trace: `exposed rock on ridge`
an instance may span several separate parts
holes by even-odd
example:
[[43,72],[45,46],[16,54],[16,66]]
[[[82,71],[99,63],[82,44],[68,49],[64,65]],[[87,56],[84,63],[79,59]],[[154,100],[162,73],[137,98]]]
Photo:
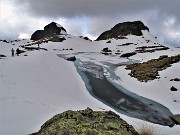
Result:
[[37,40],[47,37],[54,35],[58,35],[61,34],[66,33],[66,30],[61,26],[54,22],[53,22],[49,24],[44,27],[44,30],[38,30],[33,33],[31,37],[31,40]]
[[149,31],[149,28],[146,26],[140,21],[136,21],[132,22],[125,22],[117,24],[110,30],[104,32],[96,39],[97,41],[102,40],[104,40],[112,38],[116,38],[120,39],[125,38],[122,36],[126,36],[130,34],[138,36],[141,36],[142,35],[142,31],[140,30],[145,30]]

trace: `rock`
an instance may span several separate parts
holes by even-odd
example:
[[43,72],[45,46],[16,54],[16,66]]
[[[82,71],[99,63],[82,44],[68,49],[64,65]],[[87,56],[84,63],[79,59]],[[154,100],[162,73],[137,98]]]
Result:
[[55,115],[55,116],[46,122],[42,125],[40,130],[36,133],[30,134],[33,135],[58,135],[56,134],[63,135],[70,135],[74,134],[81,135],[98,135],[100,134],[105,135],[103,134],[112,135],[139,135],[137,131],[130,125],[127,122],[120,118],[120,116],[111,111],[94,111],[90,108],[86,108],[88,109],[77,111],[71,111],[71,110],[63,112],[63,113]]
[[45,26],[44,29],[45,30],[38,30],[33,33],[31,37],[31,40],[39,40],[43,38],[48,37],[55,35],[58,35],[66,33],[66,31],[63,27],[58,24],[54,22],[51,22],[51,23]]
[[7,57],[5,55],[1,54],[0,53],[0,57]]
[[168,55],[163,55],[159,57],[159,60],[166,58],[168,58]]
[[[145,53],[150,52],[151,53],[157,51],[167,50],[170,48],[165,46],[160,45],[158,46],[145,46],[137,47],[136,50],[137,53]],[[168,57],[168,55],[163,55],[159,57],[159,60],[163,59]]]
[[170,89],[172,91],[177,91],[177,87],[176,89],[173,85]]
[[176,114],[170,117],[177,125],[180,125],[180,114]]
[[23,50],[19,50],[18,54],[19,52],[19,54],[27,52]]
[[22,46],[22,48],[24,48],[26,50],[30,51],[39,50],[43,50],[48,51],[46,48],[34,47]]
[[105,48],[103,48],[102,52],[113,52],[107,47]]
[[174,78],[176,79],[172,79],[169,81],[180,81],[180,78]]
[[91,40],[87,37],[84,37],[85,40]]
[[101,52],[102,54],[107,55],[111,55],[111,53],[103,52]]
[[75,61],[76,59],[76,57],[74,56],[72,57],[70,57],[65,60],[71,61]]
[[120,57],[126,57],[127,58],[131,56],[136,55],[136,52],[132,52],[130,53],[126,53],[121,55]]
[[93,41],[88,38],[88,37],[84,37],[85,40]]
[[142,36],[142,31],[140,30],[145,30],[149,31],[149,28],[146,26],[140,21],[135,21],[133,22],[125,22],[117,24],[110,30],[104,32],[96,39],[97,41],[101,40],[105,40],[113,38],[119,39],[117,38],[121,37],[126,36],[130,34],[132,35],[141,36]]
[[45,36],[58,35],[62,32],[60,31],[65,31],[66,33],[66,31],[61,25],[60,27],[58,26],[57,25],[55,22],[53,22],[49,24],[44,27],[44,30]]
[[63,38],[65,37],[61,38],[57,36],[54,36],[54,37],[50,39],[50,41],[55,42],[61,42],[67,39]]
[[38,30],[34,32],[31,37],[31,40],[37,40],[42,39],[45,35],[44,34],[44,30]]
[[111,43],[111,40],[110,40],[105,43]]
[[88,38],[90,37],[85,36],[87,37],[79,36],[81,38],[89,41],[93,41],[92,40]]
[[2,40],[3,42],[8,43],[10,42],[6,40]]

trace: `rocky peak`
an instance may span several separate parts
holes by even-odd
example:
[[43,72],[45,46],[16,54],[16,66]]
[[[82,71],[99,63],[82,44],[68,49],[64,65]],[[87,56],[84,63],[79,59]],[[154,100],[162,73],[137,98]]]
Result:
[[149,28],[146,26],[140,21],[135,21],[133,22],[125,22],[117,24],[110,30],[104,32],[96,39],[97,41],[102,40],[104,40],[112,38],[120,38],[120,39],[124,37],[122,36],[126,36],[129,35],[129,34],[138,36],[142,36],[142,30],[146,30],[149,31]]
[[51,22],[51,23],[45,26],[44,29],[45,30],[38,30],[33,33],[31,37],[31,40],[38,40],[43,38],[48,37],[53,35],[66,34],[66,30],[60,25],[54,22]]

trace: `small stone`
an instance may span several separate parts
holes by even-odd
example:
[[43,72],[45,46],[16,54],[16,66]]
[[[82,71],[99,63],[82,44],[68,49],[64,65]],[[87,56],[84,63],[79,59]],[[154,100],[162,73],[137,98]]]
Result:
[[70,57],[65,60],[71,61],[75,61],[76,59],[76,57],[74,56],[72,57]]
[[177,87],[176,89],[173,85],[170,89],[172,91],[177,91]]

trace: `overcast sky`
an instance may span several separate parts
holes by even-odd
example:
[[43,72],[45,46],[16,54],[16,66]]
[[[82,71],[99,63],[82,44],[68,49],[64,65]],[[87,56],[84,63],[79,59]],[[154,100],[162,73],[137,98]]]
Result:
[[173,45],[174,46],[180,46],[180,0],[0,0],[0,38],[6,39],[29,38],[33,32],[38,29],[43,29],[43,27],[53,21],[54,21],[60,24],[66,29],[68,33],[75,35],[81,35],[88,36],[94,39],[98,36],[103,32],[111,28],[116,24],[121,22],[141,20],[145,25],[149,27],[151,33],[164,43]]

